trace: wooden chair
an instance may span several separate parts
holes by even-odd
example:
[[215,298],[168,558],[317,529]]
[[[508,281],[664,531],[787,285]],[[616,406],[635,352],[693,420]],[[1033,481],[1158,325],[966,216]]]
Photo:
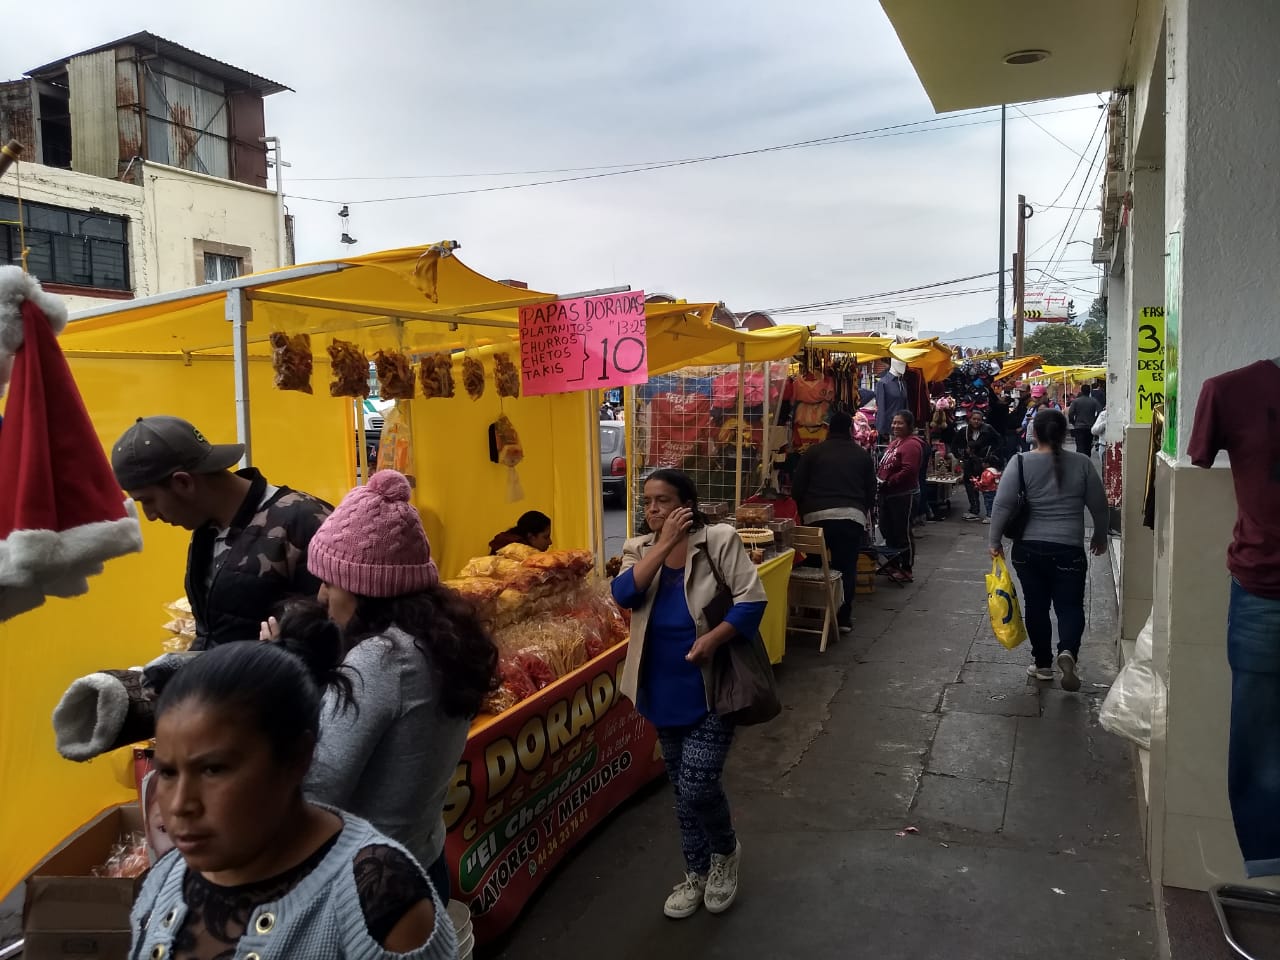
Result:
[[822,528],[798,526],[794,529],[793,546],[797,553],[821,559],[821,567],[796,567],[790,576],[788,603],[789,610],[788,631],[817,634],[821,637],[819,651],[825,653],[829,640],[839,638],[838,609],[843,593],[838,598],[837,589],[854,589],[854,585],[843,585],[841,573],[830,568],[830,552],[825,542],[825,534]]

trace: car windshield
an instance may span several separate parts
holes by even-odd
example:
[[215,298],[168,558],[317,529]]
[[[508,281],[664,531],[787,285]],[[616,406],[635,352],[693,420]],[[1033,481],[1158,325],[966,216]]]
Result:
[[600,440],[602,453],[612,453],[622,447],[623,441],[623,431],[621,428],[612,426],[601,426],[600,431]]

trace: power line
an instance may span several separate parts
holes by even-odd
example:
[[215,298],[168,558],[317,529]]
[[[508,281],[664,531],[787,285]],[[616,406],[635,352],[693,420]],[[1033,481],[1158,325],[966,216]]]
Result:
[[[1093,183],[1095,166],[1101,162],[1100,170],[1105,167],[1106,160],[1101,149],[1107,144],[1105,135],[1100,138],[1093,158],[1090,163],[1089,172],[1082,181],[1075,203],[1078,207],[1086,189]],[[1056,258],[1065,255],[1070,238],[1078,227],[1083,214],[1083,210],[1076,212],[1074,225],[1070,223],[1071,219],[1068,215],[1068,225],[1059,238],[1059,244],[1055,245],[1054,251],[1050,258],[1050,269],[1056,269]]]
[[[324,198],[291,195],[290,200],[335,204],[368,204],[439,198],[502,191],[599,179],[704,163],[708,162],[839,143],[856,142],[929,132],[935,132],[995,122],[994,118],[967,122],[946,124],[930,120],[915,121],[801,141],[731,152],[652,163],[631,165],[620,169],[604,169],[600,172],[553,179],[423,194],[341,201]],[[1037,113],[1036,116],[1080,111],[1094,107],[1077,107]],[[937,122],[933,127],[922,125]],[[963,118],[976,114],[962,114]],[[943,121],[951,119],[947,117],[937,119]]]
[[782,314],[803,311],[821,307],[834,307],[872,299],[882,298],[924,290],[932,289],[977,279],[998,276],[1001,271],[991,271],[953,279],[899,289],[876,294],[870,294],[800,305],[772,308],[762,311],[771,314]]
[[1026,113],[1019,107],[1015,106],[1014,109],[1025,118],[1044,133],[1059,144],[1075,155],[1083,159],[1082,154],[1076,150]]

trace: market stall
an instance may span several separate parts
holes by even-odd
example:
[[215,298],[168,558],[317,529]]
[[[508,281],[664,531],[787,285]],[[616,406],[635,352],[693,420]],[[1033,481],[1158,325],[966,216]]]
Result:
[[[399,398],[386,416],[380,454],[414,480],[414,498],[442,569],[464,581],[487,581],[494,629],[504,647],[503,694],[473,727],[446,810],[455,885],[475,913],[475,933],[482,942],[506,928],[550,867],[623,799],[661,771],[652,732],[617,694],[616,676],[626,652],[625,629],[595,576],[602,542],[596,390],[538,393],[521,358],[521,312],[567,300],[498,283],[469,270],[454,254],[456,244],[445,243],[281,270],[96,310],[75,320],[61,340],[104,447],[139,415],[164,412],[188,418],[210,436],[245,442],[246,459],[269,477],[334,502],[366,475],[363,410],[373,363],[384,399]],[[136,795],[136,771],[127,749],[76,765],[57,756],[48,717],[70,681],[106,667],[143,663],[157,655],[185,567],[186,534],[148,523],[143,553],[109,567],[96,591],[72,602],[52,605],[0,626],[0,772],[7,786],[0,840],[0,895],[7,893],[50,848],[102,810]],[[771,338],[710,331],[687,305],[666,305],[656,315],[651,343],[672,354],[752,351]],[[534,558],[509,556],[501,567],[468,569],[492,536],[530,506],[554,516],[557,542],[579,548]],[[568,617],[578,622],[570,637],[555,625]],[[64,637],[56,644],[30,642],[32,637]]]

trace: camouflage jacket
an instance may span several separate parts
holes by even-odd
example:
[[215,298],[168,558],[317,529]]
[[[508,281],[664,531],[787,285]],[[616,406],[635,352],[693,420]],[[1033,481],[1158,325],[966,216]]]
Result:
[[186,590],[196,623],[196,638],[191,649],[200,650],[238,640],[258,640],[261,622],[276,611],[281,602],[294,595],[315,597],[321,583],[306,569],[307,550],[310,540],[333,509],[329,504],[305,493],[281,487],[263,502],[269,484],[257,470],[245,469],[237,475],[251,481],[252,486],[226,536],[226,550],[214,561],[213,554],[219,531],[210,525],[194,532],[187,563]]

